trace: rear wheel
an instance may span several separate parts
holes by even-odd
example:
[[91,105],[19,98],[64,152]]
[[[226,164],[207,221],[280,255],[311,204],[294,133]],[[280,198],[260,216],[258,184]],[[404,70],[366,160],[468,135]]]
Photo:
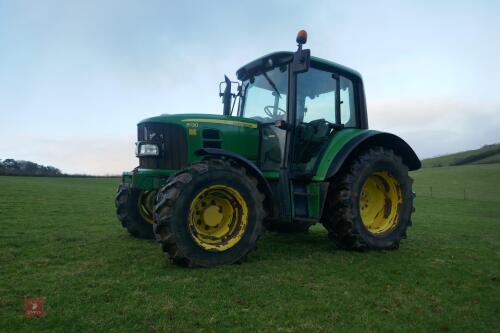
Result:
[[134,237],[144,239],[150,239],[154,238],[153,231],[153,219],[152,206],[154,197],[156,193],[155,191],[141,191],[130,187],[130,184],[120,184],[116,195],[115,202],[117,216],[123,227]]
[[329,236],[342,248],[363,250],[364,249],[390,249],[398,248],[401,239],[406,238],[406,230],[411,224],[411,215],[414,210],[413,203],[412,181],[408,174],[408,167],[402,163],[401,157],[397,155],[391,150],[380,147],[374,147],[362,153],[340,174],[332,182],[331,187],[327,200],[325,212],[322,223],[329,232]]
[[195,163],[186,169],[176,174],[158,193],[154,210],[156,224],[154,230],[156,238],[160,242],[162,250],[177,264],[193,267],[206,267],[239,262],[243,261],[249,252],[254,249],[258,238],[262,232],[265,213],[263,206],[264,196],[258,189],[258,184],[256,179],[247,174],[244,168],[227,160],[212,159]]

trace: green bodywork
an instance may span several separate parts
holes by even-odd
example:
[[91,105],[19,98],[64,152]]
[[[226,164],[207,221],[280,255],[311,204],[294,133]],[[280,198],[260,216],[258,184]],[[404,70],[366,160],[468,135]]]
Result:
[[324,181],[327,175],[327,172],[333,160],[336,156],[339,151],[351,140],[355,137],[369,130],[365,129],[344,129],[337,132],[330,140],[321,158],[317,169],[315,174],[312,179],[314,181]]
[[[259,131],[257,122],[255,120],[232,116],[227,116],[203,114],[177,114],[175,115],[163,115],[146,119],[138,123],[167,123],[180,125],[184,128],[187,139],[188,153],[187,151],[188,163],[194,163],[202,158],[194,153],[203,147],[203,141],[209,141],[212,139],[203,139],[201,133],[206,129],[211,129],[218,130],[221,136],[219,140],[211,140],[214,141],[220,141],[222,149],[236,153],[246,158],[255,163],[258,157],[259,141]],[[136,188],[143,190],[151,190],[156,189],[163,185],[168,177],[179,170],[145,169],[136,169],[135,171],[123,173],[123,182],[130,183]]]
[[206,129],[211,129],[218,130],[221,135],[221,147],[222,149],[236,153],[245,157],[251,161],[255,162],[258,158],[259,136],[258,124],[255,120],[233,116],[212,115],[204,114],[179,114],[175,115],[165,115],[149,118],[142,121],[139,123],[168,123],[180,125],[184,128],[188,141],[188,162],[192,163],[200,158],[194,154],[198,149],[203,148],[203,141],[210,141],[210,139],[203,139],[201,135],[202,131]]
[[[202,137],[203,130],[208,129],[219,130],[220,136],[221,149],[243,156],[255,164],[259,158],[260,133],[257,121],[246,118],[230,116],[199,114],[178,114],[176,115],[163,115],[146,119],[139,123],[168,123],[180,125],[184,128],[187,139],[188,153],[188,163],[193,163],[203,158],[195,154],[197,150],[203,148],[203,142],[209,140]],[[316,170],[316,174],[312,177],[312,181],[306,186],[308,195],[307,199],[310,217],[320,219],[321,204],[320,195],[320,184],[325,181],[329,167],[337,154],[350,140],[368,130],[358,129],[345,129],[336,133],[330,140],[321,156]],[[122,176],[123,183],[129,183],[135,188],[148,191],[158,189],[166,183],[168,177],[180,170],[150,169],[138,168],[131,172],[124,172]],[[277,181],[279,177],[279,171],[263,171],[263,175],[270,182]]]
[[[201,134],[204,129],[214,129],[221,132],[221,148],[242,156],[255,163],[257,162],[259,150],[259,131],[257,122],[251,119],[232,116],[211,115],[203,114],[179,114],[177,115],[165,115],[149,118],[139,122],[169,123],[181,125],[185,130],[188,141],[188,163],[192,163],[202,159],[194,153],[203,147],[203,142],[208,140],[202,138]],[[336,133],[331,139],[322,155],[315,174],[312,179],[315,182],[321,182],[325,180],[328,169],[332,161],[343,146],[353,138],[368,130],[360,129],[345,129]],[[124,172],[122,177],[124,183],[131,183],[135,187],[142,190],[153,190],[161,186],[168,177],[179,170],[149,169],[139,168],[132,172]],[[279,178],[279,171],[263,171],[264,177],[271,181]]]

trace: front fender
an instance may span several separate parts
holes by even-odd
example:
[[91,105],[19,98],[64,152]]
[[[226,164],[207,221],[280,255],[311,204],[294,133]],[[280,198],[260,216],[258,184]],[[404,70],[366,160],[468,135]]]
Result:
[[[421,161],[411,147],[402,139],[394,134],[370,130],[350,130],[353,131],[348,137],[343,136],[340,144],[329,145],[323,157],[315,177],[316,180],[322,180],[331,178],[336,174],[345,163],[348,163],[357,156],[360,151],[376,146],[379,146],[391,149],[402,158],[403,163],[407,165],[410,171],[419,169],[421,166]],[[332,140],[335,141],[337,136],[344,131],[340,131]]]
[[240,155],[223,149],[213,148],[203,148],[196,151],[196,155],[201,156],[205,156],[224,157],[229,158],[236,161],[246,168],[247,172],[257,179],[259,183],[261,188],[264,192],[266,198],[264,203],[266,207],[269,211],[273,211],[274,204],[272,191],[269,183],[260,169],[256,165],[246,158]]

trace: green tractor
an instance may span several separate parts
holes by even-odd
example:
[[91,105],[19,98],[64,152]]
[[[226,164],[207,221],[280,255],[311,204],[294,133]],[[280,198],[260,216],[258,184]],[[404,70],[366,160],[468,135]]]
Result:
[[420,169],[421,162],[409,145],[396,135],[368,129],[367,112],[362,78],[358,72],[335,63],[310,56],[310,50],[301,48],[308,36],[302,29],[297,36],[298,50],[294,52],[275,52],[257,59],[240,68],[236,74],[239,82],[232,82],[226,77],[219,87],[223,103],[223,115],[199,114],[162,115],[144,120],[138,124],[138,141],[135,148],[140,165],[132,171],[124,173],[116,197],[117,218],[133,236],[140,238],[156,238],[164,252],[177,264],[193,267],[205,267],[243,262],[265,229],[278,232],[306,232],[311,225],[321,223],[327,230],[331,239],[344,250],[397,249],[411,223],[414,196],[409,170]]

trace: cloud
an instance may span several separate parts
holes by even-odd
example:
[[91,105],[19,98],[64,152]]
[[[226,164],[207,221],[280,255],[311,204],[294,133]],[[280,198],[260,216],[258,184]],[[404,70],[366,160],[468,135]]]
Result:
[[416,101],[403,102],[382,103],[369,106],[369,123],[371,128],[394,133],[400,136],[410,144],[421,158],[426,158],[481,147],[482,145],[500,142],[500,105],[490,105],[480,109],[477,105],[444,102],[436,103],[429,102],[420,104]]

